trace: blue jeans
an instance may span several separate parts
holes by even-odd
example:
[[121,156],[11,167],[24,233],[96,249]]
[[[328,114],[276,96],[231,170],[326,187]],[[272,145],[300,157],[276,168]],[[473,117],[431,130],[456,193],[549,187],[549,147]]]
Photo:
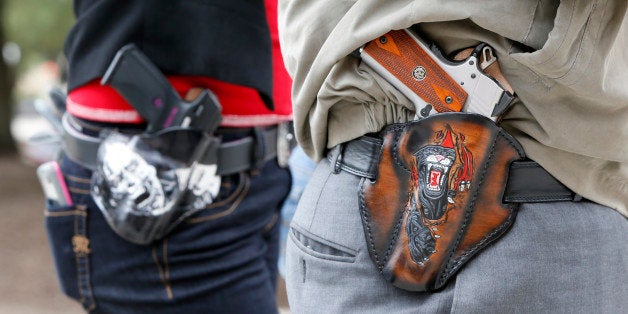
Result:
[[81,302],[87,311],[99,313],[276,313],[275,290],[277,267],[279,220],[279,209],[290,188],[290,176],[287,170],[279,167],[275,161],[268,162],[252,175],[246,172],[224,177],[219,197],[213,204],[189,218],[173,230],[168,236],[149,245],[138,245],[125,241],[111,230],[89,194],[91,171],[64,157],[60,164],[75,204],[69,207],[47,207],[46,222],[49,239],[63,293]]

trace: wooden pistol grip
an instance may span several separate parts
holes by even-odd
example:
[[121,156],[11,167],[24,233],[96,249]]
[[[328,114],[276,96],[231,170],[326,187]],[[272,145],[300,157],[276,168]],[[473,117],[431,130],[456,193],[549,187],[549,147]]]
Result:
[[404,30],[394,30],[366,44],[363,50],[395,78],[431,106],[438,112],[460,112],[465,103],[468,95],[457,83],[433,58],[421,45]]

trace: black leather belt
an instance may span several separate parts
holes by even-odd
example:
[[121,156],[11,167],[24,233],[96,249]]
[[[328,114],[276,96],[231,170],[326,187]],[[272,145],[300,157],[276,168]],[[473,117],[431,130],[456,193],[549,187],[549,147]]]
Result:
[[[531,160],[524,160],[511,163],[507,185],[504,197],[504,202],[528,203],[533,202],[579,201],[583,198],[572,191],[557,180],[537,163]],[[382,140],[374,137],[363,136],[357,139],[338,145],[331,150],[327,156],[328,160],[333,164],[336,172],[342,170],[353,174],[371,179],[376,179]]]
[[[244,137],[231,141],[221,143],[217,151],[215,150],[208,151],[205,156],[201,157],[200,162],[204,164],[217,164],[217,175],[228,175],[257,168],[263,163],[271,160],[277,157],[277,151],[278,131],[277,127],[267,127],[265,128],[257,128],[253,131],[254,135]],[[102,140],[99,137],[86,134],[81,128],[86,127],[66,113],[61,121],[64,129],[64,153],[72,160],[92,170],[96,168],[97,151]]]

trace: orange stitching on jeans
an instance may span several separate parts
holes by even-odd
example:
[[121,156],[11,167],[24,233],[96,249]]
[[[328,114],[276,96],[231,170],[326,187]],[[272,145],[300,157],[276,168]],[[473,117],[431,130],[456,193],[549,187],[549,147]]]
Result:
[[78,194],[88,195],[90,194],[90,190],[84,189],[73,188],[69,188],[69,191]]
[[[157,249],[156,244],[152,244],[152,256],[156,265],[157,266],[160,278],[164,284],[168,298],[172,300],[173,298],[172,290],[171,289],[170,284],[159,261],[159,259],[157,255]],[[164,247],[164,252],[166,252],[166,248]],[[167,240],[164,240],[164,245],[165,247],[165,241]]]
[[[243,190],[247,180],[249,180],[249,178],[242,173],[239,173],[239,182],[240,182],[236,188],[236,191],[235,191],[227,198],[223,200],[216,202],[213,203],[206,207],[205,209],[217,207],[227,204],[237,197],[241,192]],[[229,183],[228,185],[226,184],[224,185],[229,187],[233,184]]]
[[279,219],[279,215],[276,213],[274,213],[272,218],[263,228],[263,233],[265,233],[269,231],[275,226]]
[[85,211],[75,210],[59,212],[51,212],[47,210],[44,210],[44,216],[47,217],[55,217],[74,216],[76,215],[81,216],[86,216],[86,215]]
[[66,179],[76,182],[83,183],[91,183],[91,179],[87,178],[83,178],[70,175],[66,175]]
[[170,273],[168,260],[167,255],[167,248],[168,240],[166,237],[164,240],[163,254],[163,258],[165,267],[165,280],[166,288],[168,295],[170,299],[173,299],[173,295],[170,281],[169,276],[170,278]]
[[[77,278],[77,286],[79,290],[79,295],[81,296],[80,301],[81,304],[84,304],[85,300],[84,294],[82,290],[81,279],[80,266],[79,268],[80,263],[79,256],[78,254],[74,254],[76,266]],[[76,235],[78,232],[78,215],[76,215],[74,221],[74,234]]]
[[212,215],[191,219],[187,222],[191,224],[203,222],[211,220],[218,218],[223,217],[232,213],[247,195],[248,191],[250,187],[250,182],[247,178],[242,193],[238,194],[238,199],[234,201],[230,208],[226,210]]
[[[79,265],[81,265],[80,257],[87,257],[87,254],[90,253],[88,249],[88,252],[79,252],[75,251],[75,258],[77,274],[77,284],[81,298],[80,299],[81,304],[85,306],[86,299],[81,280],[82,278]],[[74,237],[80,237],[84,238],[89,242],[85,236],[79,234],[78,225],[78,219],[80,216],[87,217],[87,210],[86,206],[82,205],[77,205],[76,208],[81,214],[76,214],[74,221],[74,233],[75,235],[72,239],[74,243]],[[89,269],[86,269],[85,274],[87,283],[88,295],[92,298],[90,307],[84,307],[86,311],[90,312],[96,308],[96,304],[93,298],[89,276]],[[89,263],[84,266],[89,268]]]

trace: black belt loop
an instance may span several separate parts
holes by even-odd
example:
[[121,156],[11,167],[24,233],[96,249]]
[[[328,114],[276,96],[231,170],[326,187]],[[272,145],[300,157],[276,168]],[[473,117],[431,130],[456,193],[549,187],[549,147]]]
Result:
[[573,195],[576,194],[561,183],[537,163],[531,160],[518,161],[513,162],[510,167],[508,182],[504,197],[505,202],[523,203],[540,202],[565,201],[573,201],[579,199]]
[[259,171],[263,166],[265,161],[264,157],[266,154],[265,140],[263,127],[253,127],[254,140],[255,139],[253,147],[254,147],[253,152],[252,171]]
[[331,154],[331,160],[334,166],[333,173],[336,174],[340,173],[343,157],[344,144],[342,143],[337,145],[332,149]]

